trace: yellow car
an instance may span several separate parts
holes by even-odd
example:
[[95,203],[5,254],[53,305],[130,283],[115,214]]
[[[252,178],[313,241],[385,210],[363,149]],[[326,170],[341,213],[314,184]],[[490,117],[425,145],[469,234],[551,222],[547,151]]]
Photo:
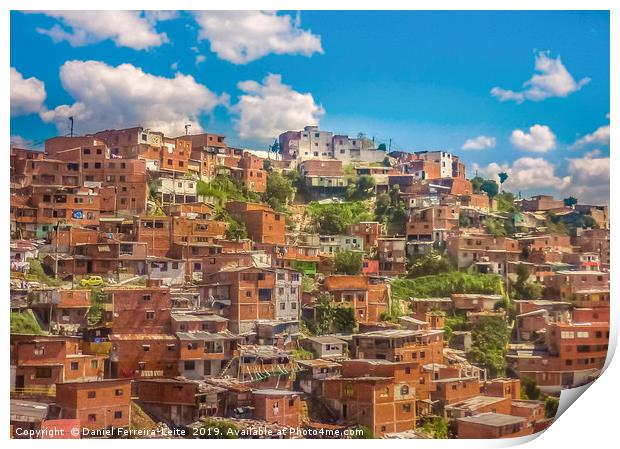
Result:
[[89,277],[81,279],[80,284],[83,287],[96,287],[101,286],[105,283],[104,282],[101,276],[89,276]]

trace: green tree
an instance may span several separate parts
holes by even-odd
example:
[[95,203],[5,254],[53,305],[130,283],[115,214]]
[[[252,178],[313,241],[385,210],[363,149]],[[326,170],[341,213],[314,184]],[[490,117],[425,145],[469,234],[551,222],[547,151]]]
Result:
[[337,252],[335,258],[335,269],[337,274],[356,275],[360,273],[362,268],[362,253],[346,250]]
[[517,209],[514,203],[515,201],[515,196],[511,192],[503,191],[496,196],[497,203],[497,210],[501,212],[506,212],[513,213],[517,211]]
[[503,220],[489,217],[489,218],[485,219],[483,224],[487,233],[496,236],[506,236],[506,231]]
[[450,260],[439,253],[435,251],[432,251],[428,254],[418,257],[408,264],[408,277],[412,278],[450,272],[454,270],[454,267]]
[[427,420],[421,428],[434,439],[448,439],[449,424],[447,419],[439,417],[433,419]]
[[504,183],[508,178],[509,177],[507,173],[505,172],[500,172],[498,175],[500,181],[500,185],[503,185]]
[[506,363],[505,356],[506,356],[508,340],[508,329],[504,320],[497,317],[484,317],[474,324],[472,328],[472,346],[471,351],[467,354],[469,360],[474,364],[487,369],[491,378],[505,375]]
[[353,333],[357,325],[355,315],[354,309],[350,307],[345,307],[339,306],[334,308],[333,314],[332,329],[337,332],[342,333]]
[[248,236],[247,229],[244,223],[241,223],[231,218],[228,222],[228,225],[225,232],[226,239],[231,240],[239,240],[246,239]]
[[499,192],[499,187],[496,181],[492,180],[484,180],[480,186],[480,190],[483,192],[487,193],[487,194],[490,198],[494,198]]
[[541,400],[542,394],[539,388],[536,384],[535,381],[528,377],[523,377],[520,379],[521,383],[521,393],[522,399],[529,400]]
[[483,178],[479,176],[475,176],[475,177],[471,179],[473,193],[481,193],[481,188],[483,181],[484,183],[484,178]]
[[358,177],[349,179],[351,180],[347,189],[347,199],[351,201],[356,201],[365,200],[371,198],[374,194],[376,183],[373,177],[369,175],[363,175]]
[[511,284],[511,295],[514,299],[521,300],[536,300],[542,298],[542,286],[535,283],[529,282],[530,274],[530,270],[526,264],[521,263],[517,267],[517,278],[515,282]]
[[296,189],[293,187],[293,183],[290,179],[283,176],[277,172],[272,172],[267,175],[266,190],[263,196],[263,200],[275,210],[281,210],[291,202],[293,201]]
[[202,425],[202,429],[199,433],[199,439],[239,439],[239,429],[235,424],[229,421],[219,420],[208,420]]
[[557,414],[559,405],[559,399],[555,397],[550,396],[545,399],[545,417],[548,418],[555,418]]
[[577,204],[578,203],[578,199],[572,196],[569,197],[564,199],[564,205],[568,207],[571,207]]

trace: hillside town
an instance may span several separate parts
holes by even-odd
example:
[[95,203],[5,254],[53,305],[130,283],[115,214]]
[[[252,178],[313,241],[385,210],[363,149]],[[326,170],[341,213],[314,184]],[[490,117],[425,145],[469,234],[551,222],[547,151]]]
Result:
[[560,391],[593,382],[604,367],[609,342],[610,234],[608,206],[543,195],[527,197],[504,188],[508,172],[493,180],[468,173],[460,156],[446,151],[398,151],[363,134],[352,136],[308,126],[279,134],[266,152],[230,146],[224,135],[210,133],[167,136],[157,130],[138,127],[46,139],[43,151],[10,145],[10,309],[11,431],[14,438],[45,438],[64,430],[64,438],[365,438],[420,439],[509,438],[534,434],[550,426],[556,414]]

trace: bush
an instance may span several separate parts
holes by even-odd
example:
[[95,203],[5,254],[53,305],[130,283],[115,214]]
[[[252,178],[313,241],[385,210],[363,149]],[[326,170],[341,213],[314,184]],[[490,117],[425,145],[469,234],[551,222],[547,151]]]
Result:
[[553,418],[557,415],[559,404],[559,399],[551,396],[546,398],[545,403],[545,417],[548,418]]
[[235,424],[229,421],[219,420],[207,420],[201,427],[205,430],[200,433],[199,439],[239,439],[239,429]]
[[453,271],[454,267],[450,260],[444,257],[440,254],[434,251],[430,253],[417,258],[410,263],[408,267],[408,277],[413,278],[423,276],[439,274]]
[[10,312],[10,332],[17,334],[30,334],[39,335],[44,334],[36,319],[30,310],[24,312]]
[[373,215],[370,211],[369,206],[367,202],[359,202],[320,204],[316,202],[310,202],[306,209],[310,217],[311,225],[318,234],[331,235],[342,234],[346,232],[347,226],[362,221],[372,221]]
[[374,439],[374,437],[373,433],[371,429],[367,427],[362,425],[358,425],[352,430],[357,430],[361,431],[361,435],[356,432],[350,437],[353,439]]
[[449,426],[447,419],[443,418],[438,418],[431,420],[427,421],[422,427],[423,430],[430,435],[434,439],[447,439]]
[[340,251],[337,252],[334,260],[336,273],[339,274],[352,275],[356,275],[360,273],[362,268],[362,254],[358,252],[350,251]]
[[483,274],[471,274],[455,271],[448,273],[420,277],[413,279],[400,278],[393,280],[391,284],[392,290],[392,298],[398,300],[403,300],[407,301],[410,297],[426,298],[431,297],[447,297],[454,293],[503,294],[502,280],[499,276]]
[[472,328],[472,347],[467,356],[472,363],[488,370],[489,377],[492,378],[505,375],[507,346],[508,342],[508,329],[504,320],[496,317],[486,317],[479,320]]

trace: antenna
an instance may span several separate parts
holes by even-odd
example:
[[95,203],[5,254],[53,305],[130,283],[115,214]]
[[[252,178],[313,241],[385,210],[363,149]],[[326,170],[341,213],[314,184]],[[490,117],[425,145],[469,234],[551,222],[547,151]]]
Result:
[[185,135],[188,135],[189,131],[188,131],[191,126],[191,124],[186,124],[184,125],[185,131]]
[[73,137],[74,119],[73,115],[68,118],[70,121],[70,136]]

